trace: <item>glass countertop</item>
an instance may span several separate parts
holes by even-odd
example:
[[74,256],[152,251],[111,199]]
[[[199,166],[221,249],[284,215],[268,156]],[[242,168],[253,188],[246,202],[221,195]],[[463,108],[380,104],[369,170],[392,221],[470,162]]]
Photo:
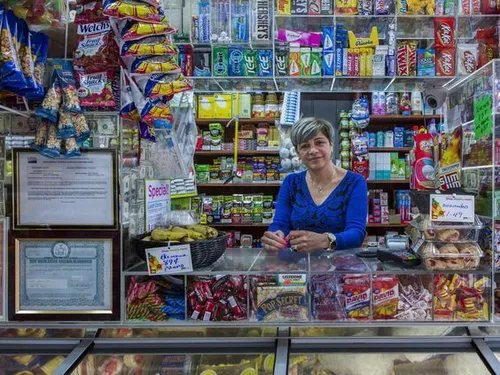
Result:
[[61,355],[53,355],[22,354],[18,355],[0,355],[0,374],[8,374],[31,375],[36,374],[51,375],[55,373],[66,357]]
[[177,328],[171,327],[152,327],[148,328],[120,328],[104,329],[100,331],[99,338],[113,339],[142,338],[203,338],[207,337],[211,338],[236,337],[254,338],[273,337],[277,337],[277,328],[273,327],[250,327],[234,328],[226,327],[222,328],[214,327],[181,327]]

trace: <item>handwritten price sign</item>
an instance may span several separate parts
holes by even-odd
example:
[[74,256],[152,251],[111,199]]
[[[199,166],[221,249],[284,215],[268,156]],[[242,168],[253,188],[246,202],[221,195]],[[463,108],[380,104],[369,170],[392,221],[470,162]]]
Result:
[[147,266],[149,275],[163,275],[185,273],[193,271],[190,248],[190,244],[185,245],[181,245],[165,247],[151,248],[146,250]]
[[475,201],[474,196],[456,195],[450,195],[434,194],[430,196],[430,205],[431,221],[450,222],[474,223]]
[[475,135],[476,139],[489,136],[492,132],[493,125],[492,114],[492,95],[488,94],[478,100],[474,100],[474,115]]

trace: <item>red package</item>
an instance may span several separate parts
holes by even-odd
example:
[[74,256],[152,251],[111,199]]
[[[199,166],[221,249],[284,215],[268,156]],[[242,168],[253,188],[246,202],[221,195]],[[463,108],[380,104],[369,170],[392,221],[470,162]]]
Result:
[[433,138],[431,134],[418,134],[414,136],[416,148],[415,149],[415,162],[413,171],[415,183],[415,189],[433,189],[436,183],[435,168],[433,156]]
[[434,19],[434,27],[435,47],[439,48],[440,47],[451,47],[455,46],[455,37],[454,35],[455,21],[453,17],[439,17]]
[[416,76],[417,70],[417,42],[413,41],[408,41],[407,43],[408,47],[407,52],[408,50],[408,75],[411,76]]
[[409,65],[408,56],[409,48],[407,44],[403,42],[398,42],[397,53],[397,75],[400,76],[408,76],[409,74]]
[[495,35],[496,31],[495,28],[489,28],[491,29],[477,30],[476,35],[479,47],[478,58],[478,66],[479,68],[485,65],[490,61],[496,57],[496,40]]
[[399,295],[399,279],[395,276],[376,276],[373,280],[373,319],[394,319],[398,311]]
[[369,162],[367,158],[363,156],[355,156],[353,157],[352,166],[352,171],[361,175],[366,179],[368,179],[369,175]]
[[115,107],[116,105],[113,94],[112,84],[114,77],[114,71],[106,71],[89,74],[85,74],[82,72],[77,71],[76,74],[79,85],[78,95],[81,107]]
[[347,319],[366,320],[370,318],[370,302],[371,296],[370,281],[368,275],[348,275],[350,274],[344,276],[343,294],[345,301],[345,308]]
[[455,66],[455,48],[440,48],[436,50],[436,76],[454,76],[456,71]]
[[103,15],[102,0],[77,0],[75,20],[75,24],[91,23],[104,21],[109,18]]
[[79,67],[87,73],[100,72],[110,68],[119,68],[119,55],[118,48],[114,40],[114,34],[111,28],[109,21],[102,21],[97,23],[79,24],[77,30],[77,46],[74,53],[74,65]]
[[497,1],[486,0],[482,0],[481,3],[481,13],[484,14],[497,14],[498,12],[497,5]]
[[472,0],[471,14],[481,14],[481,0]]

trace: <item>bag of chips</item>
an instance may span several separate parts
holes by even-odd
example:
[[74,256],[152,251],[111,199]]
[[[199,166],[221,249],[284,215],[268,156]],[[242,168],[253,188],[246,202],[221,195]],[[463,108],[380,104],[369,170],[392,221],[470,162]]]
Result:
[[172,43],[170,36],[166,35],[160,35],[158,36],[152,36],[144,38],[139,40],[122,42],[120,48],[120,56],[135,56],[156,55],[177,54],[178,50]]
[[131,0],[104,0],[103,5],[103,14],[109,17],[122,19],[122,18],[154,23],[160,23],[165,21],[165,15],[163,11],[160,7],[155,7],[148,4],[138,2]]
[[111,19],[110,21],[117,35],[121,36],[121,40],[126,42],[146,38],[144,37],[166,35],[171,34],[178,31],[172,27],[166,20],[161,23],[149,23],[141,22],[130,20],[121,20]]
[[40,151],[42,155],[53,158],[60,156],[61,148],[61,140],[57,136],[57,132],[56,125],[53,123],[49,125],[46,144]]
[[47,61],[48,47],[48,36],[40,32],[36,32],[31,34],[31,47],[32,55],[35,56],[34,63],[34,78],[36,85],[36,89],[32,91],[26,91],[26,97],[30,99],[38,99],[42,98],[45,92],[44,84],[43,80],[45,69],[45,65]]
[[186,78],[181,74],[176,75],[161,73],[155,73],[157,74],[134,76],[135,81],[146,97],[151,98],[166,96],[170,96],[176,93],[187,91],[192,89],[192,86]]
[[0,15],[2,18],[1,43],[0,48],[1,63],[0,68],[0,82],[3,89],[11,91],[13,89],[26,87],[26,83],[21,68],[18,52],[18,26],[17,19],[12,11],[5,11],[2,5],[0,8]]
[[114,77],[114,71],[110,70],[106,71],[89,74],[77,71],[77,80],[79,84],[78,95],[81,107],[99,107],[97,108],[115,107],[116,103],[114,99],[112,84]]
[[130,86],[122,85],[122,102],[124,103],[120,110],[120,117],[125,120],[139,121],[140,119],[139,113],[135,104],[133,100],[132,94]]
[[75,129],[76,135],[76,142],[81,143],[87,140],[90,136],[90,130],[86,121],[86,117],[82,114],[78,114],[73,117],[73,124]]
[[58,81],[54,75],[53,80],[51,86],[48,90],[40,107],[36,108],[35,112],[37,116],[44,118],[48,120],[54,124],[57,120],[57,116],[60,105],[62,101],[62,95],[60,86]]
[[23,29],[22,38],[20,42],[19,54],[19,58],[21,63],[21,69],[23,73],[26,82],[26,86],[21,93],[19,89],[17,94],[24,94],[25,90],[33,91],[37,89],[37,86],[34,75],[34,64],[33,57],[32,52],[31,41],[33,32],[29,31],[29,30],[26,24],[23,20],[19,20],[19,26]]
[[65,139],[77,136],[73,122],[73,118],[72,114],[64,112],[65,111],[59,110],[59,116],[57,124],[57,137],[60,139]]
[[66,157],[70,157],[79,156],[81,155],[79,146],[78,145],[75,138],[73,137],[71,138],[65,139],[63,145],[63,149],[62,154]]
[[103,13],[103,7],[102,0],[77,0],[76,9],[76,13],[74,23],[77,24],[92,23],[104,21],[108,19]]
[[132,74],[140,74],[163,73],[181,73],[181,68],[177,63],[174,55],[165,55],[161,56],[148,56],[133,58],[125,58],[123,59],[128,68],[129,72]]

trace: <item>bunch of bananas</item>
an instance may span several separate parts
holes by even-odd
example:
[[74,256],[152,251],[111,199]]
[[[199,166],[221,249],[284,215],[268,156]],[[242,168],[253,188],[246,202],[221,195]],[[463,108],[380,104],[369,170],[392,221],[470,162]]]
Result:
[[163,228],[159,227],[154,229],[151,233],[151,236],[143,239],[145,240],[163,241],[176,242],[189,242],[214,238],[218,236],[218,231],[211,227],[204,225],[190,225],[185,227],[175,226],[171,226],[168,228]]

